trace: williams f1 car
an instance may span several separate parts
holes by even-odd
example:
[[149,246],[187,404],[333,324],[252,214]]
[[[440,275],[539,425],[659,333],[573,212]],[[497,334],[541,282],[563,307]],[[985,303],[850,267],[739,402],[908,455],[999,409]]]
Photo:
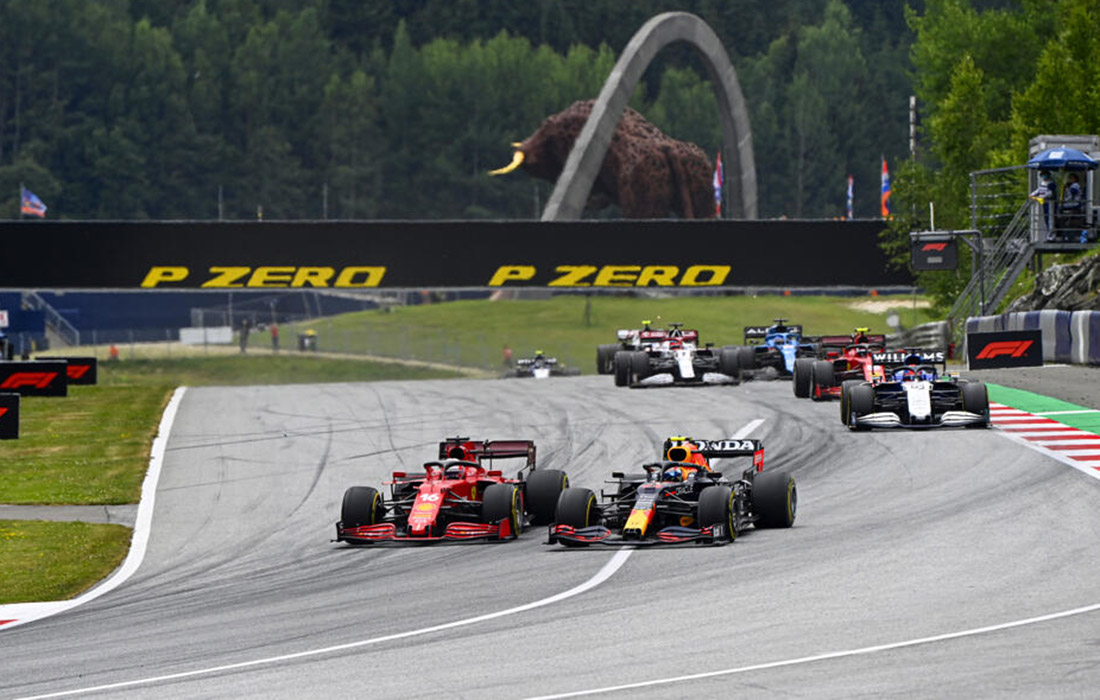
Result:
[[739,383],[740,379],[740,367],[736,348],[728,347],[716,350],[711,343],[701,348],[698,344],[698,331],[681,329],[681,324],[671,324],[667,336],[664,340],[634,351],[617,351],[614,356],[614,376],[616,386],[694,385]]
[[840,418],[843,424],[853,430],[864,430],[875,428],[989,427],[990,415],[987,388],[983,382],[972,382],[938,370],[929,358],[942,357],[942,353],[909,354],[901,353],[884,353],[882,376],[870,382],[848,381],[841,386]]
[[[504,540],[517,538],[525,524],[545,524],[552,520],[559,494],[568,486],[567,474],[558,470],[535,469],[536,450],[533,441],[513,440],[479,441],[457,436],[439,444],[439,460],[426,462],[422,474],[393,471],[390,498],[386,499],[373,487],[353,486],[344,493],[340,521],[336,523],[337,541],[363,545],[397,541],[430,542],[445,540]],[[492,468],[494,460],[522,458],[526,461],[515,478],[506,478],[501,470]]]
[[[751,439],[705,441],[687,437],[673,437],[664,442],[663,461],[643,465],[640,473],[612,473],[611,492],[601,491],[601,500],[588,488],[570,487],[561,492],[557,504],[554,523],[549,527],[549,544],[559,543],[565,546],[628,544],[642,545],[686,543],[721,544],[733,541],[746,526],[786,528],[794,524],[797,502],[795,480],[784,471],[763,471],[764,450],[761,441]],[[713,458],[751,457],[751,463],[738,477],[730,478],[710,465]]]

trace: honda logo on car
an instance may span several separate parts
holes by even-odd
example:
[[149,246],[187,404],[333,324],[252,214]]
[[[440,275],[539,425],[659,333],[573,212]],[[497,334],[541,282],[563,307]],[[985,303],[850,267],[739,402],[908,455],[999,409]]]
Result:
[[970,369],[979,369],[1011,367],[1041,366],[1043,362],[1042,335],[1041,330],[1026,330],[1024,331],[1011,331],[972,333],[967,334],[967,349],[968,365]]

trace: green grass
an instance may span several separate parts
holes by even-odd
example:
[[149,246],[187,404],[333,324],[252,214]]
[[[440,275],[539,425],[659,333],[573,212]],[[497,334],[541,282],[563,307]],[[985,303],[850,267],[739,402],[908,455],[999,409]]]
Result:
[[[743,343],[743,326],[765,324],[779,317],[804,325],[807,334],[847,333],[857,326],[868,326],[879,332],[888,332],[885,321],[888,306],[898,309],[903,325],[910,326],[934,319],[926,309],[913,309],[914,297],[827,297],[779,296],[673,297],[657,299],[603,296],[562,295],[543,301],[463,301],[354,313],[285,328],[289,338],[308,328],[316,331],[323,350],[407,357],[489,369],[500,366],[503,346],[509,345],[517,357],[532,355],[537,348],[586,373],[594,372],[596,345],[614,342],[617,328],[636,328],[644,318],[659,326],[678,321],[700,330],[703,341],[722,345]],[[852,304],[869,301],[884,302],[880,311],[859,311]]]
[[68,599],[79,594],[111,573],[126,557],[132,530],[121,525],[0,520],[0,604]]

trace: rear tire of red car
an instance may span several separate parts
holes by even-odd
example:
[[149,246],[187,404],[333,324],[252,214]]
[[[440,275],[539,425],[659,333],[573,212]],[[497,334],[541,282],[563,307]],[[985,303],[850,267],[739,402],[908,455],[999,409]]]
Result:
[[341,519],[344,528],[357,527],[376,524],[381,521],[384,514],[381,495],[377,490],[371,487],[356,486],[348,488],[345,492],[342,504]]
[[732,541],[736,539],[738,533],[732,487],[721,485],[713,485],[705,488],[700,494],[698,505],[698,527],[703,528],[718,525],[725,525],[725,541]]
[[535,470],[527,478],[525,482],[525,501],[531,524],[536,525],[542,525],[552,523],[560,494],[568,487],[569,480],[565,472],[558,470]]
[[984,416],[986,420],[982,423],[970,425],[966,427],[977,428],[988,427],[990,414],[987,388],[984,382],[959,383],[962,407],[963,410]]
[[866,415],[874,412],[874,390],[871,384],[861,383],[851,387],[848,396],[848,413],[845,419],[845,423],[851,430],[869,430],[868,426],[858,426],[853,424],[853,419],[857,416]]
[[619,351],[614,356],[613,363],[614,367],[615,386],[630,386],[631,362],[631,353],[627,351]]
[[811,377],[811,398],[816,401],[825,400],[829,398],[827,395],[821,395],[819,389],[835,386],[835,373],[833,363],[828,361],[815,361],[812,366]]
[[812,368],[814,360],[810,358],[796,358],[794,362],[792,374],[793,378],[793,391],[796,398],[808,398],[810,393],[812,374]]
[[482,501],[481,518],[483,523],[492,524],[506,519],[510,521],[511,529],[514,536],[518,536],[522,530],[523,497],[520,489],[516,484],[497,483],[491,485],[485,490]]
[[755,524],[757,528],[790,528],[795,520],[797,508],[797,490],[794,478],[784,471],[774,472],[762,472],[755,475],[752,488],[753,510],[758,516]]

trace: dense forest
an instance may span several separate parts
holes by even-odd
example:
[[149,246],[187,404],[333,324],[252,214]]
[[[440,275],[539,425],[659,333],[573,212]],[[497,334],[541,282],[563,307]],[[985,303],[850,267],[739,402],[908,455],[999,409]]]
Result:
[[[16,217],[20,182],[46,202],[50,219],[236,219],[403,218],[433,219],[534,218],[550,193],[550,184],[521,175],[491,179],[486,172],[509,161],[509,143],[526,137],[548,115],[597,94],[622,49],[645,20],[665,10],[691,11],[706,20],[727,46],[750,106],[763,217],[836,217],[845,213],[847,175],[855,176],[855,217],[878,217],[881,157],[888,159],[895,176],[894,207],[911,208],[903,223],[916,223],[917,202],[944,197],[946,211],[965,195],[965,172],[995,162],[1020,162],[1030,133],[1059,131],[1096,133],[1097,78],[1096,2],[913,0],[907,3],[872,0],[582,0],[401,0],[0,0],[0,218]],[[650,67],[631,104],[673,137],[697,142],[713,157],[721,143],[714,99],[691,49],[672,46]],[[910,159],[908,100],[918,97],[920,126],[917,159]],[[1067,107],[1055,122],[1045,118],[1052,106]]]

